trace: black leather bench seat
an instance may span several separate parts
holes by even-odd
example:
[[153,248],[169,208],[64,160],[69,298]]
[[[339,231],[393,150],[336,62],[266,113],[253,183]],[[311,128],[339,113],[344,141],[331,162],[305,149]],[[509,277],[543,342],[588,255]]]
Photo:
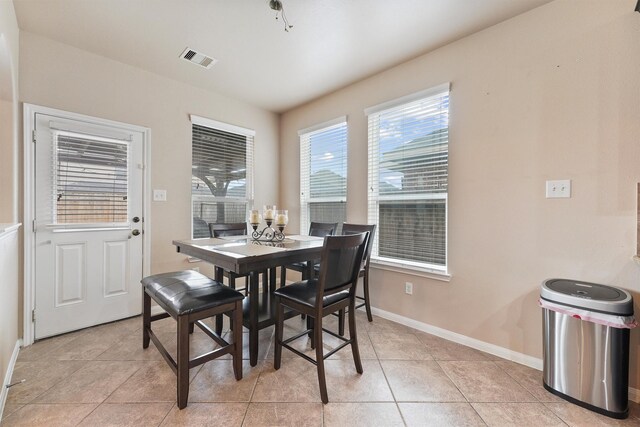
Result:
[[210,278],[192,270],[157,274],[143,278],[142,283],[146,290],[161,307],[174,317],[216,307],[244,299],[242,294]]

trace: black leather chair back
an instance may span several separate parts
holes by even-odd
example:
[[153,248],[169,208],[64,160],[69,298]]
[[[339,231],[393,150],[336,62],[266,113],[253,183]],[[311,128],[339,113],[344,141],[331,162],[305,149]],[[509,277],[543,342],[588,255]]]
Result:
[[322,237],[334,235],[338,227],[338,223],[329,223],[311,222],[309,230],[309,236]]
[[320,274],[318,279],[319,283],[317,287],[317,301],[321,301],[326,294],[331,294],[346,290],[354,292],[363,257],[367,239],[368,232],[358,234],[345,236],[325,236],[324,245],[321,257],[321,263]]
[[208,225],[206,221],[202,219],[197,217],[193,217],[193,239],[203,238],[207,238],[211,237],[208,227]]
[[232,223],[224,224],[210,223],[209,226],[211,237],[217,238],[218,237],[243,235],[247,235],[247,227],[246,223]]
[[348,235],[360,233],[365,232],[369,232],[366,244],[363,262],[363,268],[367,268],[369,266],[373,245],[375,235],[376,225],[360,224],[354,224],[344,223],[342,227],[342,231],[343,235]]

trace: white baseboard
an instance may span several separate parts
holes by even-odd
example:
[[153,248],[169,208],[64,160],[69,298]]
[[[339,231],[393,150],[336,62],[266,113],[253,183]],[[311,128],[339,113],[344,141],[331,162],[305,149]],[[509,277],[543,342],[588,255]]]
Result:
[[[387,311],[372,307],[372,313],[378,316],[415,329],[482,351],[541,371],[543,367],[543,360],[538,358],[521,353],[460,334],[412,319]],[[635,388],[629,387],[629,400],[640,404],[640,390]]]
[[525,365],[538,370],[542,370],[543,363],[541,359],[510,350],[499,346],[482,341],[441,328],[412,319],[393,313],[372,307],[372,313],[381,317],[430,334],[497,356],[518,363]]
[[4,380],[2,384],[2,389],[0,392],[0,420],[2,417],[8,393],[8,389],[7,387],[10,383],[11,379],[21,346],[22,346],[22,340],[18,339],[16,343],[9,363],[5,375]]

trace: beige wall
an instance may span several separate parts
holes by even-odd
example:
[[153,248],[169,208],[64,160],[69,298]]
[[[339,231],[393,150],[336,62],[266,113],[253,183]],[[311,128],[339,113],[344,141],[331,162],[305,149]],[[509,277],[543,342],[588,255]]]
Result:
[[[15,208],[13,198],[15,176],[16,172],[14,168],[13,158],[15,150],[14,141],[14,113],[14,104],[12,99],[4,99],[0,98],[0,145],[2,148],[2,156],[0,156],[0,222],[14,222],[14,211]],[[0,73],[4,72],[0,69]]]
[[[21,54],[20,72],[21,80],[21,101],[151,128],[151,189],[167,189],[167,202],[151,202],[151,272],[155,273],[193,267],[198,264],[188,264],[185,257],[176,253],[171,241],[177,238],[189,238],[191,227],[190,186],[191,180],[191,127],[189,113],[255,130],[256,173],[255,186],[256,204],[260,205],[278,199],[277,177],[278,115],[220,95],[191,86],[22,31],[20,40]],[[212,274],[211,268],[201,270]]]
[[[19,33],[13,3],[8,1],[0,1],[0,61],[2,65],[0,69],[0,91],[2,95],[0,103],[0,147],[0,178],[3,182],[0,188],[0,223],[14,223],[18,221],[18,194],[19,170],[17,166],[18,122],[18,73]],[[20,252],[20,238],[16,232],[4,237],[0,234],[0,303],[0,381],[4,381],[13,352],[19,337],[19,317],[18,313],[19,301],[19,287],[21,270],[15,256]],[[0,394],[5,392],[4,386]]]
[[[349,118],[348,221],[366,222],[367,166],[367,126],[364,108],[448,81],[452,83],[450,117],[449,265],[452,277],[449,283],[376,269],[372,272],[371,295],[375,307],[540,359],[542,353],[541,313],[537,305],[540,282],[549,277],[563,277],[616,285],[634,292],[639,317],[640,266],[634,262],[636,234],[636,184],[640,179],[640,47],[640,14],[633,12],[636,0],[558,0],[355,84],[282,115],[280,156],[284,165],[280,178],[281,205],[290,209],[291,228],[297,230],[299,214],[298,130],[345,114]],[[572,179],[571,199],[545,199],[545,179]],[[632,331],[631,386],[640,388],[638,361],[638,331]],[[413,296],[404,295],[404,281],[414,282]]]
[[0,146],[2,150],[2,156],[0,156],[0,222],[10,223],[18,221],[19,196],[18,145],[18,93],[19,31],[12,1],[0,1],[0,129]]

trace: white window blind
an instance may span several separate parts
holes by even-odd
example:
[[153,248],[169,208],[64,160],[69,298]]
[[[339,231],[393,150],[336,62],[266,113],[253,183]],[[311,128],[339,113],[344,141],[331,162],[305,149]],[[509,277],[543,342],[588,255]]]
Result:
[[128,181],[129,141],[107,138],[72,132],[56,130],[53,134],[54,141],[53,164],[53,187],[54,224],[87,224],[126,223],[128,219]]
[[415,95],[368,109],[368,189],[368,221],[378,225],[372,256],[380,262],[403,267],[414,267],[446,272],[447,252],[447,212],[449,84]]
[[253,201],[253,131],[233,126],[222,124],[215,128],[217,121],[209,126],[202,125],[204,119],[196,120],[192,117],[192,194],[193,238],[209,237],[208,223],[228,223],[247,222],[247,212]]
[[301,193],[300,197],[301,205],[300,233],[306,233],[311,222],[343,223],[346,219],[347,145],[347,128],[346,117],[342,117],[330,122],[299,131],[300,141],[300,183]]

